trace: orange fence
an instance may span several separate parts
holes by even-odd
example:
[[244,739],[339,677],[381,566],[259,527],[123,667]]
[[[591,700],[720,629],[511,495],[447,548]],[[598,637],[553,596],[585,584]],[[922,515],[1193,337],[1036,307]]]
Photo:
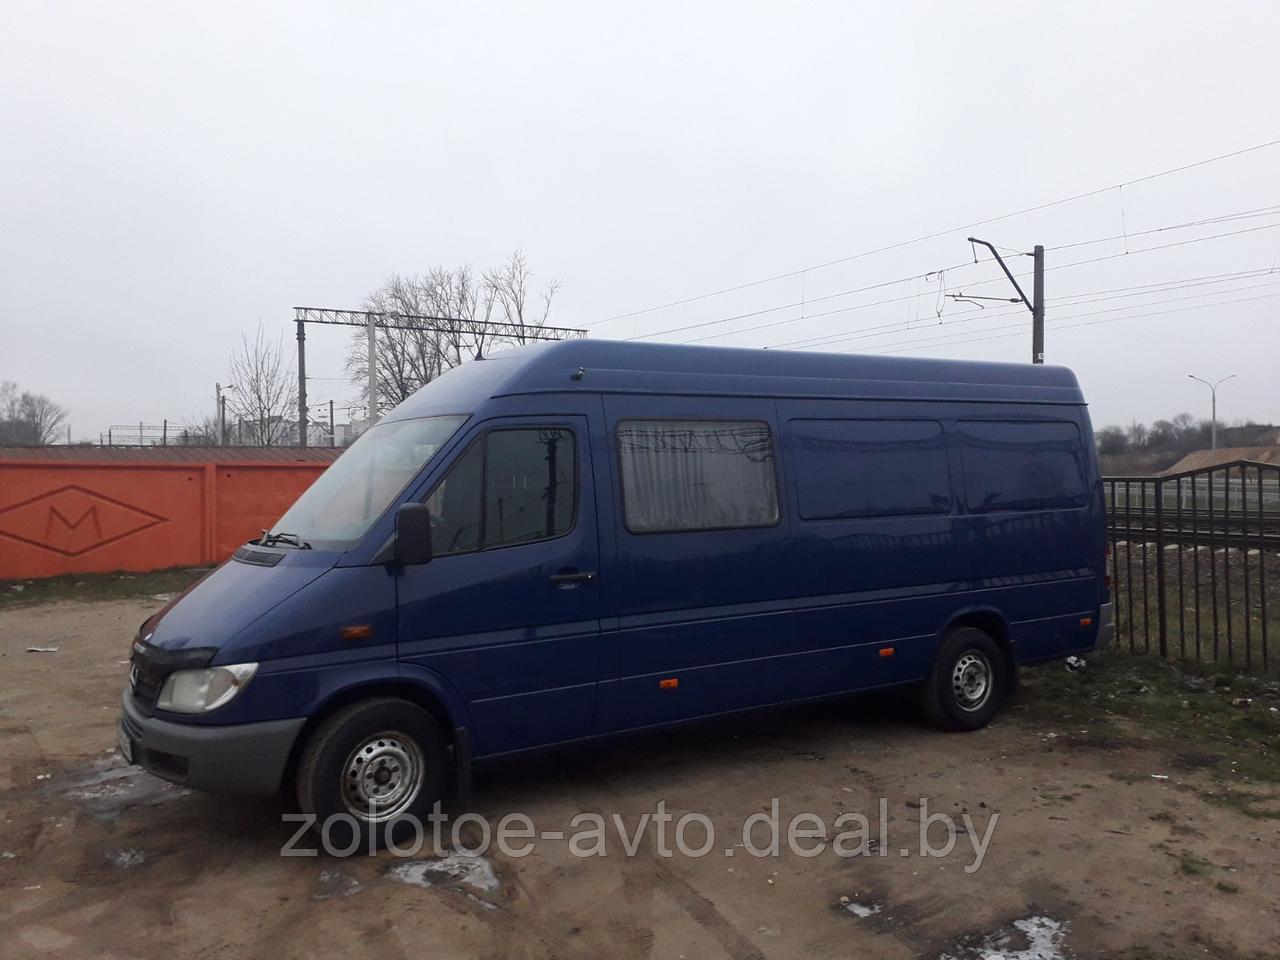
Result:
[[272,525],[327,466],[329,462],[74,462],[0,459],[0,579],[36,578],[60,574],[122,570],[137,571],[214,564],[226,559],[238,546]]

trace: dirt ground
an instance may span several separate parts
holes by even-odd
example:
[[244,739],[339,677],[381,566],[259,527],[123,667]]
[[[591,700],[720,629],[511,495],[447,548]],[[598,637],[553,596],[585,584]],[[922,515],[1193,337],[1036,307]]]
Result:
[[[631,829],[662,800],[671,814],[703,813],[715,827],[715,847],[702,858],[658,856],[652,830],[631,858],[612,835],[604,857],[577,859],[564,842],[544,841],[518,859],[492,850],[483,858],[281,857],[281,848],[295,832],[284,801],[214,798],[163,784],[114,757],[115,726],[129,640],[158,601],[59,602],[0,611],[0,957],[635,957],[686,958],[917,957],[1280,957],[1280,787],[1252,783],[1253,807],[1214,802],[1236,761],[1123,717],[1120,705],[1103,718],[1047,708],[1047,676],[1067,675],[1061,663],[1034,673],[1011,709],[985,731],[946,735],[923,727],[901,694],[807,707],[490,765],[478,770],[471,810],[493,825],[511,811],[526,813],[539,831],[565,830],[581,811],[621,816]],[[861,811],[876,825],[879,800],[885,797],[889,819],[870,856],[797,855],[755,858],[737,845],[744,819],[769,809],[775,797],[783,820],[810,811],[831,825],[842,812]],[[978,871],[970,836],[942,859],[916,852],[923,798],[929,812],[967,813],[978,835],[999,815]]]

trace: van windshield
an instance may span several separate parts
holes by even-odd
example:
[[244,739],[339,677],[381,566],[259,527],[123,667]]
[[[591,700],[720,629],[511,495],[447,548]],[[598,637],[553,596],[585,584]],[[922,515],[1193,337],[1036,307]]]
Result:
[[268,535],[290,535],[286,543],[293,539],[320,549],[345,549],[359,540],[404,488],[435,455],[465,420],[465,415],[422,418],[381,423],[369,429],[314,482],[277,522]]

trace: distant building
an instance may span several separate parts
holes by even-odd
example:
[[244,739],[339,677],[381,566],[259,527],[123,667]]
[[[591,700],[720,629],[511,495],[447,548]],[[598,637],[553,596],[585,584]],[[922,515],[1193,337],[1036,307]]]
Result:
[[[298,446],[299,431],[295,420],[276,417],[265,423],[253,420],[228,421],[226,437],[228,445],[243,446]],[[344,447],[350,444],[359,433],[359,427],[353,423],[334,423],[334,437],[330,437],[329,423],[312,420],[307,426],[307,446],[322,447]]]

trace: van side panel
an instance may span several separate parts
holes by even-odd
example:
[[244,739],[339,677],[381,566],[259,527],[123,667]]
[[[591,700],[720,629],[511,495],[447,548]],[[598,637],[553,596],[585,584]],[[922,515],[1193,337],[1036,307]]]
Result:
[[[956,617],[975,612],[994,614],[1006,622],[1018,656],[1025,661],[1057,656],[1092,645],[1094,633],[1079,620],[1096,615],[1102,556],[1097,538],[1103,527],[1092,494],[1093,481],[1078,407],[996,404],[781,400],[778,404],[786,454],[789,508],[795,519],[784,565],[795,607],[795,651],[809,661],[811,696],[918,680],[928,674],[941,633]],[[971,510],[971,491],[966,491],[965,446],[957,424],[967,419],[1067,424],[1075,435],[1079,491],[1069,503],[1059,498],[1024,509]],[[849,450],[844,475],[824,476],[825,487],[816,488],[810,477],[822,468],[840,474],[838,452]],[[970,486],[988,478],[973,467],[971,451]],[[843,517],[835,507],[841,495],[848,508]]]
[[[613,493],[617,501],[612,517],[618,544],[615,564],[608,572],[616,604],[617,634],[609,649],[616,652],[616,674],[602,683],[600,697],[612,730],[644,726],[747,707],[798,694],[797,680],[771,666],[773,658],[787,658],[792,647],[790,596],[779,569],[791,527],[781,500],[780,478],[776,523],[748,528],[638,532],[627,528],[625,479],[615,475]],[[607,436],[612,469],[619,470],[619,426],[631,423],[724,422],[767,424],[776,477],[780,458],[772,399],[606,395],[605,400]]]

